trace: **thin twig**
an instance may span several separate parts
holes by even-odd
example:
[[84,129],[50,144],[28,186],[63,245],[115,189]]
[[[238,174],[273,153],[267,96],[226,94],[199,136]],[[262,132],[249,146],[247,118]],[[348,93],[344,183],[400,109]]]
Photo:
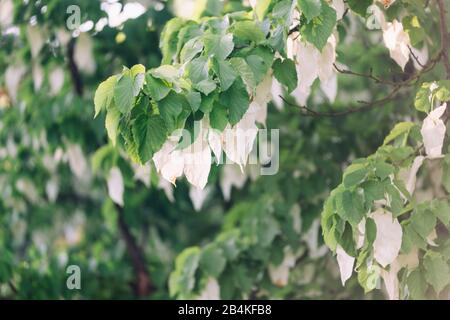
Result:
[[347,69],[342,69],[338,67],[334,62],[333,65],[336,70],[337,71],[342,74],[352,75],[360,77],[362,77],[374,80],[376,83],[393,85],[397,85],[398,84],[394,82],[389,80],[382,79],[377,77],[372,74],[372,70],[371,69],[369,74],[366,74],[357,72]]
[[130,231],[128,226],[124,218],[124,214],[123,210],[120,206],[116,205],[116,208],[118,212],[118,226],[126,245],[127,251],[131,259],[135,273],[135,279],[134,288],[136,296],[141,297],[146,297],[150,294],[152,290],[152,286],[146,264],[145,260],[144,255],[141,249],[137,244],[135,239]]
[[424,68],[425,66],[419,59],[417,55],[416,56],[411,47],[411,46],[408,45],[408,49],[409,49],[411,55],[417,63],[421,68]]
[[280,98],[287,104],[292,106],[299,107],[305,111],[302,115],[317,117],[338,117],[360,112],[368,110],[374,107],[379,106],[391,100],[403,86],[396,86],[387,96],[381,99],[370,102],[358,101],[360,103],[365,105],[362,106],[349,108],[345,110],[341,111],[332,112],[319,112],[311,109],[306,106],[298,106],[289,102],[285,98],[280,95]]

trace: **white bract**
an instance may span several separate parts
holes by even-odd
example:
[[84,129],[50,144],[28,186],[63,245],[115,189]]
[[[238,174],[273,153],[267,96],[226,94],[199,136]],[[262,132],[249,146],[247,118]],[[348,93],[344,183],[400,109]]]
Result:
[[408,47],[410,46],[410,39],[408,33],[403,30],[403,26],[401,22],[395,20],[392,22],[387,23],[385,28],[383,28],[383,39],[386,46],[389,50],[391,58],[403,69],[409,60],[410,52]]
[[400,266],[397,260],[395,260],[390,266],[390,267],[389,271],[382,269],[380,273],[380,274],[384,281],[386,287],[386,291],[390,300],[398,300],[399,298],[399,283],[398,279],[397,274],[401,267]]
[[408,192],[412,195],[415,189],[417,172],[419,172],[418,171],[422,165],[425,158],[424,156],[417,156],[414,160],[410,170],[406,184],[406,188]]
[[204,288],[200,294],[197,298],[197,300],[220,300],[220,288],[219,284],[215,278],[209,277],[206,284]]
[[247,181],[247,176],[241,172],[238,166],[230,164],[224,166],[220,178],[220,185],[225,201],[229,201],[231,197],[231,192],[233,186],[240,189],[244,186],[246,179]]
[[57,178],[55,177],[53,177],[47,181],[45,188],[46,193],[48,198],[51,203],[55,202],[57,198],[59,190],[59,182]]
[[66,154],[66,155],[68,159],[70,168],[72,172],[77,178],[82,179],[84,178],[87,173],[88,169],[88,165],[84,155],[80,146],[81,145],[75,144],[70,144],[67,149]]
[[275,79],[277,78],[273,78],[272,83],[271,89],[272,99],[276,108],[280,111],[283,107],[283,101],[281,97],[279,97],[283,95],[283,89],[281,84]]
[[427,44],[426,44],[420,49],[416,49],[418,48],[411,47],[412,55],[413,53],[415,57],[413,60],[414,66],[416,70],[422,70],[424,65],[428,62],[429,58],[429,53]]
[[403,231],[401,226],[397,219],[393,217],[391,213],[382,209],[378,209],[371,214],[371,215],[376,225],[376,237],[373,245],[374,249],[374,258],[381,266],[385,267],[393,262],[397,257],[401,247]]
[[189,192],[189,196],[193,205],[195,211],[199,211],[202,209],[203,205],[209,194],[211,190],[209,187],[202,189],[192,186],[191,187]]
[[357,227],[356,248],[359,249],[364,245],[365,234],[365,230],[366,220],[364,217],[360,222]]
[[254,143],[257,135],[258,129],[255,123],[257,116],[260,111],[259,106],[255,104],[251,104],[241,120],[236,125],[232,127],[228,124],[223,133],[222,134],[222,148],[229,159],[240,166],[242,171],[244,165],[247,163],[248,157],[253,148]]
[[57,95],[63,86],[64,82],[64,71],[62,67],[56,67],[50,72],[49,76],[50,90],[50,94],[53,95]]
[[336,249],[337,259],[339,267],[341,280],[343,286],[345,286],[346,281],[351,277],[355,260],[355,258],[347,254],[343,248],[339,245],[337,245]]
[[206,121],[202,121],[197,138],[192,144],[181,150],[177,149],[177,140],[170,140],[166,141],[162,148],[152,157],[158,172],[160,172],[163,178],[175,185],[176,179],[184,173],[187,179],[190,183],[198,188],[203,189],[207,182],[211,164],[211,149],[207,141],[208,125]]
[[424,119],[423,124],[421,129],[421,133],[423,138],[424,146],[428,157],[433,158],[440,157],[442,154],[442,150],[446,129],[444,122],[440,119],[446,110],[447,104],[445,103],[431,112],[430,112],[428,116]]
[[280,265],[276,266],[269,264],[268,270],[270,279],[273,284],[279,287],[286,286],[288,282],[290,269],[295,266],[296,256],[288,249],[284,249],[284,256],[283,260]]
[[109,175],[107,180],[108,192],[108,193],[111,199],[117,204],[121,206],[125,205],[124,204],[123,198],[124,188],[124,184],[122,175],[120,170],[118,167],[114,167],[110,169]]
[[82,71],[88,74],[92,74],[96,68],[96,64],[95,59],[93,53],[93,45],[92,40],[87,33],[81,33],[77,40],[74,51],[74,60],[78,68]]
[[331,7],[335,9],[337,18],[337,20],[341,20],[342,19],[345,12],[345,4],[343,0],[332,0],[331,3]]
[[134,173],[134,179],[142,182],[146,187],[150,187],[151,172],[151,168],[149,163],[142,165],[134,163],[132,163],[132,165]]
[[0,0],[0,26],[5,29],[10,25],[12,24],[14,15],[13,11],[14,9],[14,5],[12,0]]
[[33,63],[32,72],[34,88],[35,91],[38,91],[41,87],[43,83],[44,79],[44,71],[40,63],[36,62]]
[[319,258],[323,256],[328,252],[328,248],[327,246],[323,244],[319,247],[319,237],[320,219],[315,219],[317,220],[314,220],[308,231],[302,238],[306,243],[308,248],[309,256],[311,259],[315,259]]
[[[368,9],[376,23],[375,27],[380,28],[383,33],[383,40],[386,47],[390,51],[390,56],[403,70],[410,57],[410,53],[409,46],[422,63],[426,63],[428,52],[420,52],[412,47],[408,33],[404,31],[402,23],[395,19],[391,22],[387,22],[383,12],[381,10],[377,5],[371,5]],[[387,3],[389,0],[383,1]],[[394,1],[390,1],[391,4]],[[427,51],[427,48],[423,49]]]
[[26,30],[27,34],[27,38],[30,45],[31,53],[34,60],[38,55],[44,45],[45,41],[45,37],[42,31],[38,26],[34,26],[28,25]]
[[25,65],[21,63],[16,63],[18,64],[13,64],[8,66],[5,73],[5,80],[7,91],[13,102],[17,102],[18,91],[21,79],[25,75],[26,71],[26,69]]
[[292,48],[288,48],[292,55],[296,60],[298,80],[298,86],[292,93],[298,104],[305,105],[311,91],[311,87],[317,77],[319,78],[321,83],[321,88],[329,100],[333,102],[336,96],[337,90],[337,81],[336,72],[334,68],[334,64],[336,61],[336,38],[333,33],[328,39],[327,43],[321,52],[312,44],[301,40],[293,41]]

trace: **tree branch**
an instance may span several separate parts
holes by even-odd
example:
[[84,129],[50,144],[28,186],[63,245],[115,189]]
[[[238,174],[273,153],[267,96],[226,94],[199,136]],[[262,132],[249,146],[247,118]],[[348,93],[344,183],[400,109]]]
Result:
[[443,1],[444,0],[437,0],[438,5],[439,9],[440,21],[440,25],[441,47],[441,55],[442,61],[445,67],[447,75],[447,79],[450,79],[450,70],[449,51],[448,53],[449,47],[449,37],[446,20],[446,14],[445,5]]
[[441,50],[435,57],[428,61],[428,62],[420,71],[415,73],[407,79],[399,82],[392,82],[380,79],[370,74],[368,75],[340,69],[335,66],[337,71],[346,74],[369,78],[375,80],[379,83],[387,83],[394,86],[393,88],[387,96],[381,99],[369,102],[363,101],[357,101],[363,106],[352,107],[342,111],[330,112],[321,112],[315,111],[305,106],[299,106],[291,103],[281,96],[280,97],[285,103],[292,106],[299,107],[306,111],[302,114],[306,116],[323,117],[338,117],[369,110],[393,99],[395,96],[403,87],[412,85],[424,74],[432,70],[442,56]]
[[136,276],[135,278],[134,289],[136,296],[141,297],[147,297],[151,292],[153,290],[143,253],[141,249],[137,244],[135,239],[131,233],[127,224],[125,221],[124,216],[123,208],[117,205],[116,204],[116,208],[118,212],[118,226],[124,241],[126,245],[127,251],[131,259]]
[[362,73],[351,71],[353,70],[345,69],[341,69],[335,64],[337,63],[333,63],[333,65],[336,71],[342,74],[352,75],[355,76],[367,78],[375,81],[376,83],[393,85],[397,85],[398,83],[388,80],[379,78],[373,75],[373,74],[371,69],[369,74],[366,74]]
[[[442,0],[437,0],[438,5],[439,9],[440,23],[440,27],[441,49],[441,58],[446,70],[447,79],[450,79],[450,65],[448,49],[449,45],[449,37],[446,20],[446,13],[445,6]],[[447,101],[447,107],[444,114],[442,118],[446,124],[450,118],[450,101]]]
[[69,41],[68,45],[67,50],[68,65],[71,76],[75,91],[78,96],[82,96],[83,92],[83,84],[82,79],[77,66],[74,59],[74,52],[76,40],[77,39],[73,38]]

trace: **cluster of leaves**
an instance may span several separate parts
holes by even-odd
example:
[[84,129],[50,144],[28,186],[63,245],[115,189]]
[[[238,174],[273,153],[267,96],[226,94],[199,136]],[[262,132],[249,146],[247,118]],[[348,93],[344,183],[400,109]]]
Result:
[[[221,17],[205,17],[196,22],[175,17],[167,23],[161,35],[160,46],[162,54],[162,65],[146,72],[143,66],[135,66],[105,80],[97,89],[95,100],[96,116],[103,108],[107,111],[106,126],[110,138],[114,145],[118,137],[132,159],[141,163],[146,163],[175,129],[192,129],[194,121],[201,120],[205,115],[209,118],[211,127],[221,131],[229,124],[233,126],[239,122],[247,110],[257,86],[272,68],[275,77],[291,92],[297,85],[297,76],[293,61],[286,58],[286,42],[296,1],[260,1],[254,11],[234,11]],[[300,31],[307,41],[311,41],[318,49],[322,49],[333,30],[336,23],[336,12],[326,1],[321,1],[316,9],[307,9],[303,11],[301,27]],[[298,1],[299,9],[309,8],[308,1]],[[286,59],[275,59],[275,53],[279,54]]]
[[[415,299],[436,298],[449,299],[450,272],[448,247],[449,243],[448,230],[450,222],[448,154],[440,157],[433,156],[425,157],[424,142],[427,147],[418,125],[412,122],[399,122],[386,137],[382,146],[371,156],[353,161],[343,173],[342,183],[332,191],[324,206],[322,214],[322,224],[324,240],[330,249],[337,252],[341,247],[349,257],[356,259],[355,269],[358,274],[358,281],[367,293],[378,287],[384,272],[393,272],[398,292],[397,297]],[[450,98],[448,80],[422,83],[415,98],[414,105],[418,111],[429,113],[434,106],[446,101]],[[379,209],[390,219],[393,225],[399,222],[398,227],[386,230],[384,224],[379,231],[374,216]],[[422,188],[430,186],[431,197],[425,196],[418,190],[414,193],[416,186],[416,176],[423,162],[427,165],[421,172]],[[375,243],[379,233],[385,238],[386,244]],[[385,252],[388,257],[378,254],[376,250]],[[436,169],[440,176],[434,182]]]
[[[47,80],[39,90],[33,89],[31,65],[19,88],[19,102],[2,111],[0,141],[2,146],[17,146],[19,151],[0,156],[0,189],[2,193],[0,221],[0,296],[18,298],[136,298],[131,285],[136,276],[120,234],[118,220],[122,217],[142,249],[154,289],[152,298],[196,298],[211,278],[217,278],[221,298],[355,298],[365,296],[355,279],[350,279],[344,288],[339,288],[336,260],[325,251],[317,258],[310,240],[322,249],[324,240],[333,250],[338,245],[357,260],[358,280],[367,292],[377,284],[382,269],[373,258],[377,231],[371,212],[380,206],[400,222],[403,231],[401,256],[417,252],[418,263],[404,267],[398,273],[402,298],[448,298],[449,222],[447,195],[450,188],[450,158],[426,159],[420,171],[419,185],[433,184],[440,199],[426,200],[408,192],[401,178],[403,169],[410,167],[417,155],[423,153],[418,125],[405,121],[404,114],[411,114],[411,94],[402,95],[378,109],[342,118],[303,118],[297,109],[287,105],[280,112],[270,103],[267,128],[280,128],[280,169],[277,175],[260,177],[247,183],[227,201],[222,197],[219,186],[227,173],[214,165],[209,180],[210,192],[200,213],[194,213],[187,184],[181,180],[173,191],[174,203],[170,202],[161,190],[153,166],[147,182],[136,181],[134,164],[128,161],[147,162],[174,128],[190,128],[193,121],[208,116],[212,126],[219,129],[235,124],[246,111],[258,83],[270,71],[289,93],[298,85],[294,62],[286,57],[286,40],[293,22],[303,38],[320,49],[335,27],[336,17],[330,1],[313,0],[283,1],[259,1],[252,12],[239,1],[208,1],[195,22],[176,18],[166,23],[171,13],[152,9],[136,20],[128,21],[119,29],[106,27],[102,32],[92,32],[97,70],[93,75],[81,74],[86,94],[80,98],[73,94],[69,68],[65,69],[64,85],[57,96],[50,96]],[[23,2],[15,4],[15,23],[22,31],[18,37],[11,33],[1,36],[0,68],[7,67],[12,58],[30,62],[31,50],[23,31],[32,19],[49,33],[38,58],[47,75],[55,65],[66,68],[66,48],[55,45],[56,31],[65,26],[67,1]],[[395,79],[405,77],[410,70],[397,74],[384,49],[367,36],[368,30],[350,13],[336,26],[341,40],[337,49],[339,61],[360,72],[371,70],[378,76]],[[396,1],[385,13],[391,19],[405,13],[402,22],[415,48],[428,43],[436,24],[419,0]],[[366,92],[375,99],[382,98],[388,89],[385,85],[374,86],[370,79],[339,76],[340,95],[333,105],[323,101],[316,82],[308,105],[320,111],[346,110],[350,97]],[[60,162],[53,172],[44,163],[60,149],[66,151],[76,143],[91,161],[87,162],[94,175],[88,184],[70,170],[70,166]],[[419,111],[430,112],[436,100],[448,101],[448,82],[438,74],[430,77],[418,92],[415,105]],[[108,197],[104,181],[112,167],[118,167],[123,177],[125,206],[119,211]],[[375,155],[355,161],[346,171],[342,183],[326,203],[322,227],[326,238],[313,233],[330,190],[341,182],[341,171],[351,158],[373,154],[393,123],[403,121],[393,129]],[[283,265],[286,247],[295,257],[287,285],[281,288],[273,284],[269,269]],[[65,268],[70,263],[82,268],[82,291],[67,290]],[[97,2],[79,1],[84,21],[106,16]],[[346,6],[364,18],[373,0],[347,0]],[[59,181],[59,192],[55,200],[50,200],[45,186],[55,175]],[[294,206],[300,206],[301,225],[300,232],[291,212]],[[364,219],[366,231],[362,248],[358,246],[359,226]],[[123,65],[133,66],[101,83],[94,98],[95,87],[101,80],[121,69]],[[38,201],[31,197],[20,181],[32,182]],[[77,242],[69,241],[73,225],[77,228]],[[295,8],[302,12],[298,21],[289,18]],[[436,179],[434,164],[443,169],[442,179]],[[48,145],[36,143],[43,134],[47,136]],[[119,32],[127,36],[123,43],[116,42]],[[379,291],[372,291],[364,297],[380,297]],[[97,119],[92,121],[93,96]],[[85,220],[81,226],[75,222],[81,216]]]

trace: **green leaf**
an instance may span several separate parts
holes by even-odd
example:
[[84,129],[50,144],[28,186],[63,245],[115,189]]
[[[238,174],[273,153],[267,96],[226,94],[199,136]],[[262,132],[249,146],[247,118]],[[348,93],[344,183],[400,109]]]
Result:
[[274,18],[281,19],[289,23],[288,19],[285,18],[288,17],[292,14],[292,10],[295,8],[292,5],[292,1],[290,0],[282,0],[274,5],[271,13]]
[[264,17],[271,3],[271,0],[260,0],[256,2],[256,6],[254,10],[259,20],[263,20]]
[[402,19],[402,23],[404,30],[408,33],[411,43],[412,46],[418,48],[422,46],[421,43],[425,38],[426,36],[426,29],[421,25],[418,17],[416,16],[407,16]]
[[357,163],[359,164],[351,164],[345,171],[343,177],[343,182],[345,187],[348,188],[355,186],[361,183],[365,178],[368,172],[367,166],[365,164],[361,164]]
[[448,193],[450,193],[450,154],[446,154],[442,162],[443,173],[442,174],[442,184],[447,192]]
[[169,64],[176,53],[178,40],[177,35],[180,30],[184,25],[185,21],[181,18],[176,17],[172,19],[166,23],[162,32],[161,31],[160,44],[161,51],[163,56],[161,64]]
[[438,83],[439,87],[435,92],[435,97],[442,102],[450,101],[450,80],[440,80]]
[[255,42],[257,44],[265,40],[265,35],[259,26],[255,21],[238,21],[233,25],[232,32],[236,37],[242,39],[242,40],[251,41]]
[[132,109],[134,100],[133,89],[134,82],[132,77],[128,74],[124,74],[118,81],[114,89],[114,101],[117,108],[122,114],[126,114]]
[[246,85],[250,90],[254,90],[256,87],[256,82],[255,77],[252,70],[244,58],[236,57],[234,57],[229,60],[231,65],[238,74],[239,74]]
[[192,60],[188,65],[186,70],[189,78],[192,82],[194,84],[196,84],[204,80],[208,80],[208,73],[209,69],[208,62],[208,58],[204,56],[202,56]]
[[212,110],[210,114],[210,124],[213,129],[216,129],[220,131],[223,131],[228,123],[227,111],[226,107],[225,107],[220,104],[216,104]]
[[296,88],[298,83],[296,67],[294,62],[290,59],[284,59],[283,62],[280,58],[274,61],[272,68],[275,78],[282,84],[288,88],[288,93],[292,92]]
[[344,231],[341,238],[339,239],[339,243],[346,253],[351,256],[354,257],[356,256],[356,248],[354,239],[352,226],[348,223],[345,223]]
[[228,57],[233,50],[234,46],[233,38],[232,34],[221,35],[217,34],[207,34],[203,37],[205,52],[206,54],[215,58],[219,60],[223,60]]
[[278,221],[274,218],[266,215],[257,220],[256,224],[258,225],[256,230],[257,236],[257,241],[259,246],[263,248],[269,247],[272,243],[277,235],[281,232]]
[[370,203],[377,200],[384,199],[384,184],[378,181],[376,181],[370,180],[372,181],[367,181],[362,184],[361,187],[363,188],[366,201],[366,202]]
[[376,176],[382,180],[386,179],[387,177],[395,172],[395,167],[385,162],[378,161],[380,162],[376,162],[374,166],[375,168],[375,172]]
[[223,271],[225,267],[226,263],[226,258],[225,260],[223,249],[219,248],[214,245],[208,245],[203,251],[200,260],[200,266],[210,277],[218,278]]
[[117,145],[116,144],[116,139],[118,134],[119,120],[120,122],[121,113],[115,108],[109,108],[107,112],[107,114],[105,118],[105,125],[109,139],[111,139],[113,146]]
[[411,227],[424,239],[432,232],[436,225],[436,218],[433,214],[429,209],[429,203],[424,203],[417,206],[410,219],[411,223]]
[[122,121],[119,125],[119,130],[121,135],[123,139],[125,149],[127,153],[130,157],[133,162],[138,163],[142,163],[141,159],[140,158],[137,144],[133,134],[132,126],[130,126],[128,122]]
[[246,62],[252,71],[256,82],[256,85],[260,83],[266,76],[273,63],[273,59],[274,55],[269,48],[260,46],[252,50],[246,58]]
[[434,199],[432,202],[432,210],[433,212],[440,221],[447,227],[449,226],[450,222],[450,206],[447,201]]
[[159,111],[169,133],[176,129],[177,118],[183,110],[183,105],[187,103],[186,99],[180,94],[174,93],[176,92],[171,91],[166,97],[158,102]]
[[373,0],[347,0],[347,4],[351,10],[360,15],[364,17],[366,16],[368,7],[373,4]]
[[180,77],[179,72],[180,74],[179,69],[178,69],[171,65],[162,65],[157,68],[150,70],[151,75],[156,78],[158,78],[166,81],[170,83],[174,83],[177,82],[178,78]]
[[367,239],[367,243],[371,246],[374,242],[376,238],[376,225],[373,219],[369,218],[366,219],[365,230],[365,238]]
[[308,22],[312,19],[320,15],[321,11],[321,0],[297,0],[297,3],[300,10],[306,18],[307,18]]
[[384,140],[383,145],[385,145],[396,139],[404,134],[408,135],[410,131],[415,125],[413,122],[399,122],[401,123],[397,123],[388,135]]
[[146,72],[145,66],[141,64],[136,64],[131,67],[130,72],[132,76],[137,76],[138,74],[142,74]]
[[186,43],[183,47],[180,53],[180,60],[183,64],[184,63],[191,61],[195,56],[203,50],[204,46],[202,42],[200,37],[196,37],[196,38],[191,39],[188,41]]
[[322,0],[322,11],[320,16],[314,18],[308,23],[302,26],[300,31],[301,33],[307,41],[313,44],[321,51],[325,45],[333,30],[336,23],[336,11],[332,8],[324,1]]
[[132,128],[134,137],[137,145],[139,157],[142,163],[146,163],[149,159],[150,160],[154,153],[158,151],[166,140],[167,136],[167,131],[163,120],[158,116],[149,116],[145,113],[141,113],[135,120]]
[[210,79],[206,79],[206,80],[201,81],[198,83],[193,85],[194,88],[206,95],[208,95],[215,90],[217,86],[215,82],[214,81]]
[[426,271],[425,276],[426,281],[433,287],[438,295],[450,282],[450,271],[449,266],[442,256],[438,253],[430,251],[426,255],[424,259],[424,267]]
[[186,94],[186,98],[188,102],[191,107],[193,112],[196,112],[199,108],[201,104],[201,95],[199,92],[193,91],[191,91]]
[[422,300],[426,298],[425,294],[428,286],[423,274],[419,268],[418,268],[413,271],[410,274],[407,279],[407,284],[409,293],[411,298],[417,300]]
[[247,110],[249,106],[249,97],[245,86],[241,78],[237,78],[231,87],[220,95],[220,101],[223,105],[227,107],[229,111],[228,116],[229,121],[231,125],[237,124],[241,119]]
[[385,190],[388,196],[388,203],[391,211],[394,217],[398,217],[402,212],[403,206],[403,201],[400,193],[395,186],[391,184],[387,184],[385,187]]
[[216,75],[218,76],[222,91],[226,91],[232,85],[235,80],[237,76],[236,72],[232,67],[229,61],[222,61],[214,59],[213,62],[213,69]]
[[149,73],[147,74],[146,75],[146,84],[144,88],[144,92],[150,96],[150,97],[156,101],[160,101],[162,99],[166,97],[170,90],[170,88],[165,84],[163,80],[154,77]]
[[379,280],[379,274],[380,274],[378,270],[380,268],[375,265],[371,265],[373,266],[364,266],[359,270],[358,275],[358,281],[362,287],[363,287],[366,294],[371,291],[375,289]]
[[[177,39],[176,52],[175,56],[179,56],[182,64],[183,63],[188,61],[183,61],[182,56],[182,50],[186,47],[185,53],[191,49],[194,51],[200,52],[203,48],[203,44],[201,40],[201,36],[203,32],[200,25],[193,21],[187,21],[185,26],[180,29],[177,35]],[[197,53],[193,53],[192,59]],[[200,47],[200,51],[197,51],[199,47]],[[190,40],[194,40],[193,42]]]
[[111,104],[113,100],[114,94],[114,90],[117,80],[117,76],[115,75],[108,78],[99,85],[95,93],[94,100],[95,109],[95,113],[94,118],[97,117],[100,112],[104,109],[108,109]]
[[431,106],[430,95],[431,97],[432,93],[430,90],[431,83],[426,82],[422,84],[421,88],[417,91],[414,103],[415,108],[419,111],[427,113],[430,111]]
[[336,195],[336,207],[338,215],[343,219],[350,222],[352,226],[356,226],[365,216],[365,212],[361,196],[357,192],[352,192],[345,190]]
[[202,95],[201,104],[199,109],[205,114],[207,114],[211,112],[213,108],[214,104],[217,100],[218,96],[218,92],[216,91],[212,93],[211,93],[208,95]]
[[403,230],[403,235],[401,247],[401,251],[405,253],[409,253],[414,248],[419,248],[425,250],[426,250],[427,246],[427,241],[423,238],[416,232],[411,224],[405,224]]
[[199,247],[191,247],[186,249],[180,254],[178,256],[175,261],[175,266],[174,270],[171,274],[169,280],[169,292],[172,297],[178,294],[182,296],[191,293],[194,288],[195,284],[195,274],[198,268],[201,255]]

